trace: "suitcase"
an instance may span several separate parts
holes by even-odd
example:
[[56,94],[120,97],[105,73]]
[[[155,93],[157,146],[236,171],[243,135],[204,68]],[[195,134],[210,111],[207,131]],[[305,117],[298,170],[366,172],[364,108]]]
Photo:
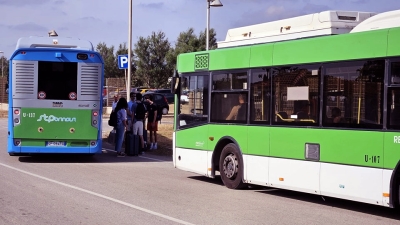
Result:
[[109,135],[107,139],[107,142],[110,144],[115,144],[115,132],[114,131],[110,131]]
[[131,133],[127,132],[126,134],[125,145],[125,153],[129,156],[138,156],[139,152],[139,142],[140,140],[138,135],[134,135]]

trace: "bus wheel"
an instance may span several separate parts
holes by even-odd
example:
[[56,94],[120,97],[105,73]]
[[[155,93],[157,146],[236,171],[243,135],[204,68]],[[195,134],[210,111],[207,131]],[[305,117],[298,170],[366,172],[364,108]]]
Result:
[[244,186],[243,179],[243,165],[242,158],[240,152],[235,144],[231,143],[223,148],[220,159],[219,164],[221,178],[225,186],[231,189],[239,189]]

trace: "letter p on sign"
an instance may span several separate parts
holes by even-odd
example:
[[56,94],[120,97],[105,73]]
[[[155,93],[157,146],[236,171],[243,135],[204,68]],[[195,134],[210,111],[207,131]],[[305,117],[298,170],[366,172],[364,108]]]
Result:
[[127,69],[128,67],[128,55],[118,55],[118,65],[119,69]]

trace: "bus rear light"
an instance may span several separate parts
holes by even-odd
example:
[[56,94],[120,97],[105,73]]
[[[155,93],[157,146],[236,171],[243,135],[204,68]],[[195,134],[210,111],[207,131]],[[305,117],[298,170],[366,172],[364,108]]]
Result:
[[25,55],[27,53],[25,51],[21,51],[20,54]]
[[19,108],[14,108],[13,111],[13,117],[12,119],[14,126],[20,125],[20,119],[21,109]]
[[92,113],[91,124],[93,127],[98,128],[98,121],[99,111],[95,110],[92,110]]
[[96,141],[90,141],[90,145],[93,146],[97,145],[96,144]]
[[19,139],[14,139],[14,145],[16,146],[20,146],[21,144],[21,140]]

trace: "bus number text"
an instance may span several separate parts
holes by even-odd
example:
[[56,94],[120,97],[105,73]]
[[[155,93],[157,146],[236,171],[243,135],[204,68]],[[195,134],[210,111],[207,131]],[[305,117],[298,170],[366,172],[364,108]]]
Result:
[[400,144],[400,136],[394,136],[394,143]]
[[23,117],[27,117],[34,118],[35,117],[35,113],[22,113],[23,115]]
[[375,163],[379,163],[380,161],[380,156],[375,156],[365,155],[365,162]]

